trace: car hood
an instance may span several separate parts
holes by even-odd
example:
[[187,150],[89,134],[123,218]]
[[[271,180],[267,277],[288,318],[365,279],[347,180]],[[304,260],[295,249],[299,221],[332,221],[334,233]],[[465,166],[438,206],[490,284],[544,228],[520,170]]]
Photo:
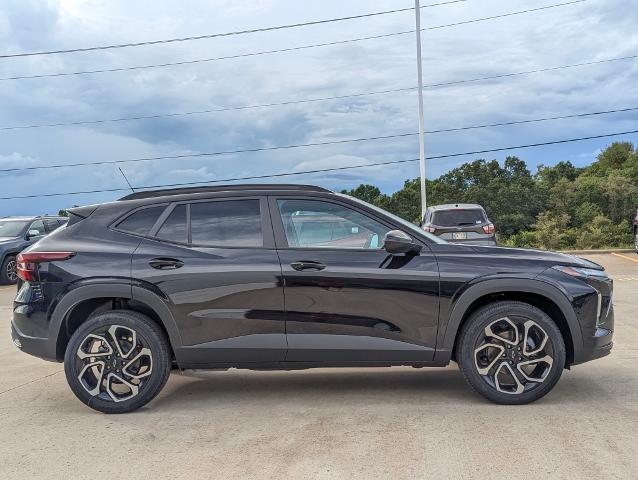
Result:
[[13,242],[11,241],[16,241],[19,237],[0,237],[0,244],[4,243]]
[[535,261],[542,263],[557,265],[562,265],[604,270],[602,266],[596,263],[573,255],[555,252],[533,249],[502,247],[476,246],[471,246],[470,248],[481,255],[492,256],[497,256],[503,258],[511,258],[512,260]]

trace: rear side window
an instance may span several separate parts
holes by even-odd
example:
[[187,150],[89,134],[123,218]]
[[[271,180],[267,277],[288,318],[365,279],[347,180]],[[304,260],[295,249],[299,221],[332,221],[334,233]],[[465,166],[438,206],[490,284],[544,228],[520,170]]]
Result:
[[442,210],[433,212],[431,224],[442,227],[452,227],[477,225],[486,222],[486,218],[484,212],[479,209],[459,209],[455,210]]
[[263,247],[263,240],[260,209],[260,201],[256,199],[237,200],[194,203],[190,205],[191,225],[191,240],[193,244],[207,246],[230,247]]
[[186,205],[178,205],[173,210],[161,227],[157,233],[156,237],[162,240],[181,243],[188,243],[187,218],[187,210]]
[[45,219],[44,222],[48,232],[52,232],[58,228],[59,226],[57,220],[53,219]]
[[150,231],[166,207],[164,206],[158,206],[154,207],[146,208],[137,211],[130,215],[116,226],[117,229],[130,233],[141,235],[148,235]]

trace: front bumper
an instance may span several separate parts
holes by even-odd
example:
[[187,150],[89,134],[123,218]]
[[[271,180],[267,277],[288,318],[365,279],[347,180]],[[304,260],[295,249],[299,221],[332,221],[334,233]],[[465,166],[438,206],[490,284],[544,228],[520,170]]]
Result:
[[584,278],[574,277],[551,268],[542,273],[543,280],[549,280],[557,286],[564,292],[570,303],[573,311],[573,322],[567,322],[571,331],[571,338],[572,348],[573,356],[568,364],[573,365],[580,364],[609,355],[613,347],[614,317],[613,300],[613,281],[607,277],[590,277]]

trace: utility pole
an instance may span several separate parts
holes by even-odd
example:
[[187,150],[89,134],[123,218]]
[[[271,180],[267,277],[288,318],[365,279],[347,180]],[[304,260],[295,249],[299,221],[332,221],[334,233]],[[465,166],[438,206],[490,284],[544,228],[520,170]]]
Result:
[[419,116],[419,147],[420,169],[421,191],[421,216],[420,221],[424,221],[423,220],[427,206],[426,187],[425,149],[424,126],[424,112],[423,89],[422,55],[421,50],[421,41],[420,0],[415,0],[416,31],[417,49],[418,90]]

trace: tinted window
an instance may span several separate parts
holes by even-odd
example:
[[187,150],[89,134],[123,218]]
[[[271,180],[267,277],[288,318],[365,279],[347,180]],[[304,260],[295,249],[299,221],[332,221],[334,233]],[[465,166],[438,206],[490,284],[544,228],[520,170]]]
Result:
[[38,235],[45,235],[46,231],[45,230],[44,222],[41,220],[36,220],[30,225],[29,230],[36,230],[38,231]]
[[170,241],[182,243],[188,243],[186,205],[177,205],[159,230],[156,236],[160,239]]
[[449,210],[435,211],[433,216],[432,223],[434,225],[444,227],[450,227],[476,225],[484,223],[486,221],[485,216],[483,211],[478,209],[460,209],[456,210]]
[[313,200],[279,200],[278,203],[289,247],[320,248],[353,248],[378,249],[382,247],[383,238],[390,229],[370,218],[358,212],[347,207],[332,203]]
[[27,221],[4,220],[0,220],[0,237],[15,237],[20,236],[27,225]]
[[159,217],[166,207],[164,206],[158,206],[156,207],[152,207],[139,210],[130,215],[116,226],[118,229],[127,232],[142,235],[148,235],[151,229]]
[[233,200],[231,201],[224,201],[197,203],[191,204],[191,229],[192,243],[198,245],[237,247],[263,247],[263,241],[259,200]]
[[51,232],[63,225],[60,220],[54,219],[45,219],[44,222],[48,231]]

